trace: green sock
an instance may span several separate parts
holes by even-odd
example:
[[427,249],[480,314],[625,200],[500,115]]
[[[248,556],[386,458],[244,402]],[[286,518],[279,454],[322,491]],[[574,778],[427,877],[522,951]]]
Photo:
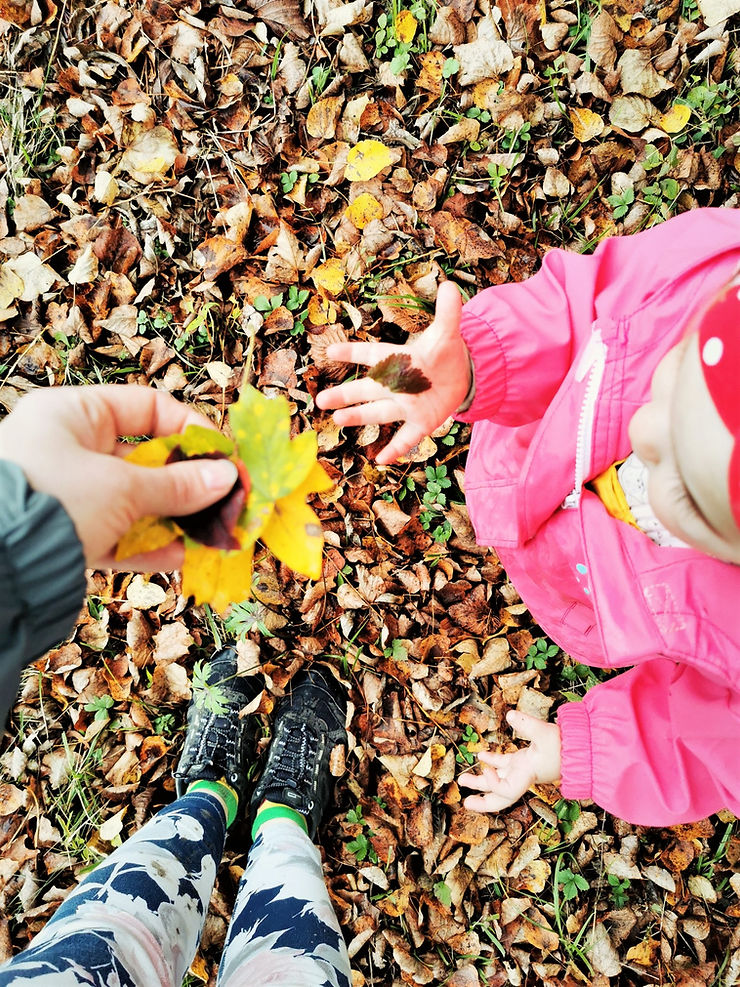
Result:
[[280,818],[287,819],[294,822],[301,827],[304,832],[308,835],[308,827],[305,817],[297,811],[287,806],[279,804],[271,804],[259,809],[254,819],[251,834],[252,840],[254,841],[260,828],[263,824],[275,819]]
[[187,793],[198,791],[210,792],[218,797],[225,803],[226,815],[226,825],[228,829],[236,819],[238,808],[238,796],[236,792],[225,780],[216,781],[203,779],[193,782],[187,789]]

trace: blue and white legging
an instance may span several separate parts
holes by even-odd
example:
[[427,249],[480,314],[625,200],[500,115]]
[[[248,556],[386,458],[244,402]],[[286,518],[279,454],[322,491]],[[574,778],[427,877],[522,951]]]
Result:
[[[0,987],[23,987],[27,984],[48,987],[180,987],[198,947],[226,835],[224,811],[217,799],[206,792],[188,793],[166,808],[90,873],[68,897],[28,947],[0,968]],[[218,978],[218,987],[259,987],[278,984],[282,987],[351,987],[351,973],[346,948],[327,892],[318,851],[301,828],[291,821],[275,820],[262,827],[250,851],[225,942]]]

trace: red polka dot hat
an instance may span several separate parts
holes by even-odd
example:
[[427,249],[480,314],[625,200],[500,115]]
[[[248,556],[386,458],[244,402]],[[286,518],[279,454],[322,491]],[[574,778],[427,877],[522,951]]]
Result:
[[730,463],[728,481],[730,505],[736,522],[740,528],[740,276],[736,278],[721,291],[704,311],[698,322],[699,346],[703,373],[712,399],[723,422],[736,439]]

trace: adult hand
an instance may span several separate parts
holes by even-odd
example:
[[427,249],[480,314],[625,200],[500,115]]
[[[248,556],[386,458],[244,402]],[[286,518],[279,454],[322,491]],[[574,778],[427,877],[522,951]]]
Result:
[[33,489],[57,497],[72,518],[89,566],[139,571],[169,571],[182,565],[183,547],[177,542],[163,549],[116,563],[113,554],[117,541],[135,521],[146,515],[179,516],[203,509],[227,494],[237,479],[236,467],[227,460],[205,460],[176,463],[156,469],[134,465],[122,459],[133,447],[119,440],[124,436],[162,436],[182,432],[189,424],[213,427],[212,423],[160,390],[132,385],[105,385],[40,389],[24,397],[0,426],[0,459],[18,464]]
[[478,811],[497,812],[517,801],[532,785],[557,782],[560,776],[560,732],[557,724],[551,724],[517,711],[510,711],[507,715],[507,722],[522,738],[531,742],[529,747],[507,754],[479,752],[478,759],[483,768],[480,774],[466,772],[457,779],[460,785],[486,794],[467,797],[464,801],[465,808]]
[[327,357],[331,360],[372,366],[393,354],[406,354],[411,358],[412,366],[422,372],[430,382],[430,388],[418,394],[397,393],[368,377],[347,382],[319,393],[316,403],[320,408],[335,409],[334,420],[339,426],[358,426],[399,421],[405,423],[377,457],[378,464],[389,464],[404,454],[443,423],[464,401],[471,383],[471,371],[468,351],[460,335],[461,299],[459,291],[452,282],[443,282],[439,287],[434,320],[426,330],[405,346],[371,342],[333,344],[327,348]]

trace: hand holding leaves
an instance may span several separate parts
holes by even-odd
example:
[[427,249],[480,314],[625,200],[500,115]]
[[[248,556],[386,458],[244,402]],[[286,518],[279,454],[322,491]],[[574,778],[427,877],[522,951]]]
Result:
[[381,464],[391,463],[436,429],[461,405],[469,389],[471,376],[468,352],[460,334],[461,297],[454,283],[444,281],[439,288],[434,322],[427,329],[405,346],[382,343],[341,343],[330,346],[327,351],[328,358],[340,362],[363,364],[373,368],[367,377],[347,382],[322,392],[317,398],[318,407],[335,410],[334,418],[339,426],[357,426],[401,421],[403,425],[376,459]]
[[156,549],[184,536],[183,593],[195,596],[196,603],[207,602],[221,613],[232,603],[245,599],[251,594],[253,548],[258,538],[281,560],[297,571],[318,579],[322,568],[323,532],[317,516],[305,501],[308,494],[329,489],[333,484],[317,460],[317,440],[314,432],[305,432],[290,440],[290,410],[285,398],[269,399],[249,386],[228,412],[235,440],[209,429],[191,425],[183,433],[156,439],[137,446],[127,459],[141,466],[157,467],[177,460],[229,458],[236,466],[240,477],[233,489],[211,508],[186,517],[171,518],[145,517],[133,525],[117,546],[117,559]]
[[507,720],[520,736],[530,741],[530,746],[512,753],[502,754],[480,751],[478,759],[483,768],[480,774],[465,772],[457,779],[459,784],[484,794],[467,797],[464,802],[466,808],[479,811],[498,812],[517,801],[532,785],[556,782],[560,776],[560,732],[557,725],[548,723],[517,711],[510,711],[507,715]]

